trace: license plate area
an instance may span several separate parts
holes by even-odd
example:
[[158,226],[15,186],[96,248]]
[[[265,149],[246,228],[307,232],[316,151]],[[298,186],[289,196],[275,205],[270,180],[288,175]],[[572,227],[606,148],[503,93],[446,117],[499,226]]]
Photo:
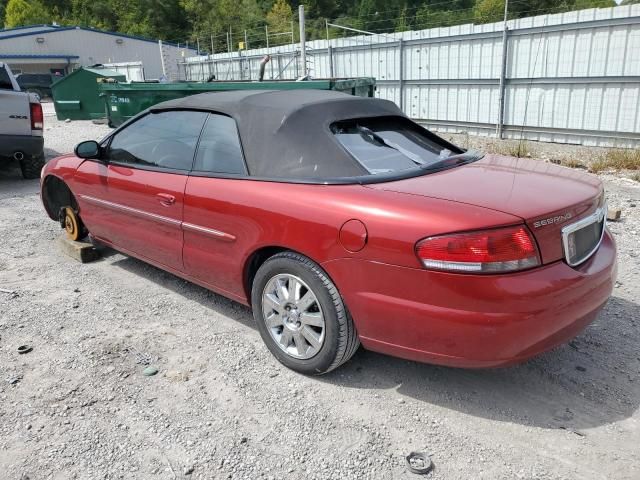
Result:
[[564,252],[567,263],[571,266],[576,266],[582,263],[592,256],[597,250],[602,240],[606,224],[606,205],[597,210],[591,215],[563,228],[562,232]]

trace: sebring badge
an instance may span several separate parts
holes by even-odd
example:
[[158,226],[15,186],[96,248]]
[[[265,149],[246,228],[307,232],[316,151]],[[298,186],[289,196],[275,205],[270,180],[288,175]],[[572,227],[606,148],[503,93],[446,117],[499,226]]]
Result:
[[552,217],[534,222],[534,228],[538,228],[542,226],[551,225],[557,223],[561,223],[568,220],[573,216],[568,212],[563,215]]

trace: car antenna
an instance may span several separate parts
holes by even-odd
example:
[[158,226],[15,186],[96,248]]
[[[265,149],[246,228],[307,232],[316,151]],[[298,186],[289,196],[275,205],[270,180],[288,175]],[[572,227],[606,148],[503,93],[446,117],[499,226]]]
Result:
[[[526,123],[530,93],[532,86],[537,63],[539,54],[541,49],[541,44],[545,33],[544,29],[547,25],[548,17],[547,17],[540,31],[540,38],[534,61],[533,70],[527,90],[526,98],[525,103],[524,115],[520,131],[520,135],[518,140],[517,157],[520,158],[524,152],[522,147],[523,145],[523,134]],[[545,45],[548,46],[548,41]]]

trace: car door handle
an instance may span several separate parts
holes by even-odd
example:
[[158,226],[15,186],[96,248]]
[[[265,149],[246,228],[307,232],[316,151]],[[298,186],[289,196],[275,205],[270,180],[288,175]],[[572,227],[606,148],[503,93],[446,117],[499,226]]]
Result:
[[163,193],[159,193],[158,192],[157,197],[162,205],[166,206],[170,206],[174,204],[175,202],[175,196],[169,194]]

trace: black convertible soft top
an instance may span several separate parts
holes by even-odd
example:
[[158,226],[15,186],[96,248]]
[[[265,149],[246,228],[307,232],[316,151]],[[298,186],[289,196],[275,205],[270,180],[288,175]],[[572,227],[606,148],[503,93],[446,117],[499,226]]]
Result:
[[151,111],[178,109],[195,109],[225,114],[236,120],[249,173],[253,177],[325,181],[333,179],[365,176],[368,172],[338,142],[329,127],[334,121],[385,116],[405,117],[404,113],[391,101],[358,97],[332,91],[299,89],[282,91],[255,90],[206,93],[186,97],[161,103],[152,107]]

